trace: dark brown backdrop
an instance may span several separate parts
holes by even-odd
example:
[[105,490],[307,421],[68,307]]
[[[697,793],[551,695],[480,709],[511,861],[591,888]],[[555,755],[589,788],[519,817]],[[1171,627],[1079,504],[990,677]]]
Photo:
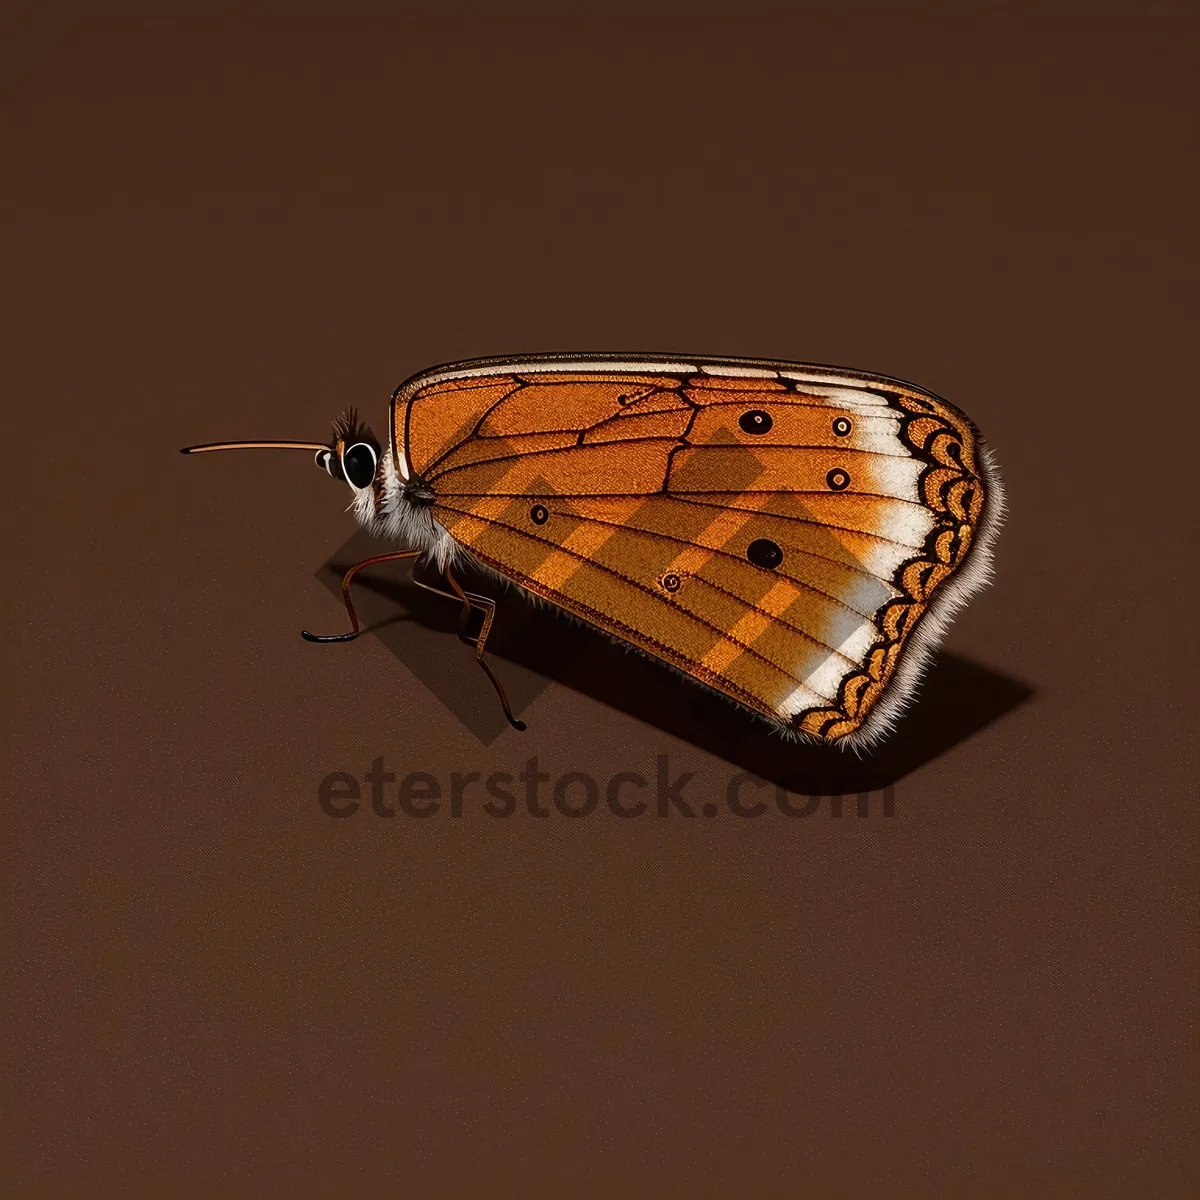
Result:
[[[1197,886],[1193,707],[1177,698],[1194,643],[1195,177],[1190,6],[879,4],[624,9],[300,6],[5,7],[2,46],[5,477],[4,977],[9,998],[2,1191],[13,1196],[511,1195],[1168,1197],[1196,1194]],[[455,357],[575,347],[705,352],[841,363],[915,379],[965,407],[995,444],[1012,498],[995,584],[958,620],[930,690],[869,787],[893,783],[894,817],[822,808],[810,818],[490,818],[471,800],[461,819],[323,815],[316,788],[330,771],[515,772],[534,753],[548,774],[689,771],[694,802],[722,801],[729,776],[766,754],[731,710],[691,718],[691,693],[590,642],[522,659],[561,636],[536,622],[495,664],[525,696],[529,734],[486,731],[493,699],[440,618],[427,615],[349,646],[310,647],[297,634],[343,620],[319,570],[351,534],[343,493],[299,455],[181,459],[180,444],[232,436],[322,437],[335,411],[356,402],[381,426],[389,391],[413,370]]]

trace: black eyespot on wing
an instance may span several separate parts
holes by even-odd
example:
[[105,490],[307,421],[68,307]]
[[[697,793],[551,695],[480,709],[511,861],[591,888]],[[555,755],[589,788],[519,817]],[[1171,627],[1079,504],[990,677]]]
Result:
[[676,573],[668,573],[662,577],[661,582],[662,587],[669,593],[675,593],[681,588],[681,579]]
[[356,489],[363,489],[370,485],[374,477],[378,459],[377,451],[368,443],[361,442],[353,445],[344,451],[342,458],[346,478]]
[[850,477],[847,471],[841,468],[835,468],[828,472],[826,479],[830,489],[834,491],[841,491],[846,489],[850,483]]
[[749,544],[747,551],[747,557],[750,562],[757,566],[768,569],[776,569],[783,560],[783,552],[779,545],[768,539],[757,539]]
[[839,437],[845,437],[852,431],[852,423],[847,417],[838,417],[834,419],[832,427],[835,435]]
[[535,504],[530,510],[530,518],[535,525],[544,525],[548,519],[549,515],[548,509],[543,504]]
[[743,432],[754,435],[766,434],[772,427],[773,421],[769,413],[762,410],[749,410],[741,415],[739,419],[739,425]]

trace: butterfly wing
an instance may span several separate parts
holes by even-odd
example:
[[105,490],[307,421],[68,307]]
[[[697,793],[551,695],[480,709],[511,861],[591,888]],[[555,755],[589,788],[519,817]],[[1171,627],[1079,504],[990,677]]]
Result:
[[826,741],[868,742],[881,735],[913,689],[928,645],[954,606],[986,579],[987,548],[1000,508],[998,482],[971,422],[943,400],[896,381],[798,364],[551,357],[466,363],[425,373],[397,391],[393,408],[395,443],[409,478],[424,486],[433,518],[462,549],[529,591],[647,652],[792,731]]

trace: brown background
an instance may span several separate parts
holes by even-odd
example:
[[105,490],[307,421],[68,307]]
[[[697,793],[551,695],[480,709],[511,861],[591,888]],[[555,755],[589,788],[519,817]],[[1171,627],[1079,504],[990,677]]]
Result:
[[[219,1195],[1182,1196],[1196,1193],[1197,839],[1193,707],[1175,698],[1194,642],[1195,274],[1194,42],[1179,5],[893,5],[696,8],[352,7],[4,6],[2,88],[5,715],[4,970],[8,999],[1,1191],[13,1196]],[[693,797],[718,799],[748,753],[741,725],[713,752],[663,704],[623,706],[647,675],[623,654],[607,663],[608,691],[555,676],[524,708],[531,732],[480,738],[376,636],[335,648],[302,644],[299,629],[342,627],[319,568],[351,535],[345,494],[298,455],[181,459],[180,444],[236,436],[322,437],[337,410],[356,402],[380,430],[390,389],[415,370],[455,357],[579,347],[742,354],[845,364],[914,379],[964,406],[996,446],[1012,498],[995,584],[955,624],[936,705],[913,714],[923,749],[895,771],[895,817],[622,820],[484,816],[330,820],[315,801],[330,770],[516,771],[535,752],[548,772],[694,771]],[[405,626],[489,712],[487,686],[437,621]],[[939,739],[940,720],[983,711]]]

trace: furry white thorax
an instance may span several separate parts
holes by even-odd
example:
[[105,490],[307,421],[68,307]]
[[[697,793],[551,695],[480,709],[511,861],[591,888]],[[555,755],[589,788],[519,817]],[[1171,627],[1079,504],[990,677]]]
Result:
[[428,509],[414,506],[404,495],[405,482],[397,471],[392,450],[389,446],[381,456],[379,471],[382,475],[377,492],[376,484],[363,489],[354,489],[354,498],[350,508],[359,524],[371,534],[398,544],[401,548],[422,550],[427,559],[443,570],[459,556],[459,548],[443,527],[434,520]]

